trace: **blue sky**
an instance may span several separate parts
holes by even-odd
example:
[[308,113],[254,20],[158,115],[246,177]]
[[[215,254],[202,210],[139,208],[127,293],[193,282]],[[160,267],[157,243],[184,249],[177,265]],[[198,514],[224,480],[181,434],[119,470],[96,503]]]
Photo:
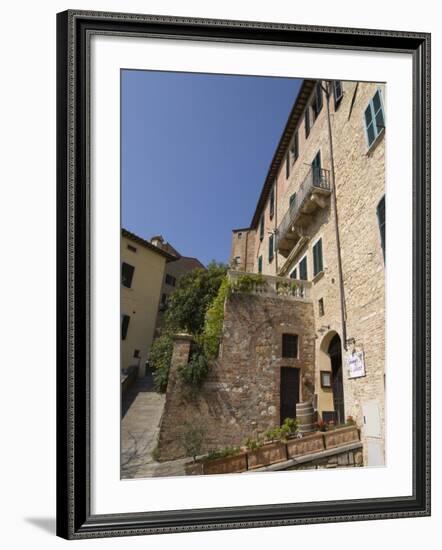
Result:
[[122,226],[146,239],[159,233],[183,255],[198,257],[205,265],[212,259],[227,262],[230,254],[231,229],[249,226],[272,157],[301,83],[298,79],[164,72],[124,70],[122,76]]

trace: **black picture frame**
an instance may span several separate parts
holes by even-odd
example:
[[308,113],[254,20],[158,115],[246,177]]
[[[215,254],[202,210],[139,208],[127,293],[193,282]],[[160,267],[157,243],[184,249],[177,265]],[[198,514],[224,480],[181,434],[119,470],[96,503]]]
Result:
[[[430,514],[430,35],[426,33],[310,26],[254,22],[217,20],[68,10],[57,15],[57,287],[57,535],[71,539],[224,529],[425,516]],[[89,132],[87,123],[88,101],[88,41],[93,33],[161,36],[170,38],[339,49],[412,54],[413,63],[413,400],[413,496],[370,499],[148,512],[92,515],[90,510],[89,425],[90,420],[89,307],[89,221],[88,160]]]

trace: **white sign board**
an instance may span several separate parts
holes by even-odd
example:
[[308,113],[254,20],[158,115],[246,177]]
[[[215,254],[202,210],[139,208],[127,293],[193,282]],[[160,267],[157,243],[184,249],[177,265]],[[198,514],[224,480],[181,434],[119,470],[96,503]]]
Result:
[[363,352],[352,352],[347,358],[348,378],[356,378],[360,377],[365,376],[365,367],[364,356]]

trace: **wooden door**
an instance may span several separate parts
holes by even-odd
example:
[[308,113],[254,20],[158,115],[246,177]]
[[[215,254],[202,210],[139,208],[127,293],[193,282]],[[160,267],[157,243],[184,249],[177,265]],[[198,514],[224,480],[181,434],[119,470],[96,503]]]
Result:
[[296,418],[296,405],[299,401],[299,369],[290,367],[281,367],[280,390],[280,421],[282,425],[285,418]]

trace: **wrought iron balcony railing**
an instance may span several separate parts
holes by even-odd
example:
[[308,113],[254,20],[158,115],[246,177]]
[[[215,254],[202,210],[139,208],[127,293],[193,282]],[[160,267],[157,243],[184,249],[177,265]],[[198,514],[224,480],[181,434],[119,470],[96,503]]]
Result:
[[284,255],[287,255],[299,237],[299,232],[296,230],[306,225],[310,222],[309,216],[319,207],[323,208],[325,204],[324,200],[331,192],[329,171],[321,168],[311,167],[290,204],[289,208],[278,227],[276,237],[276,249]]

